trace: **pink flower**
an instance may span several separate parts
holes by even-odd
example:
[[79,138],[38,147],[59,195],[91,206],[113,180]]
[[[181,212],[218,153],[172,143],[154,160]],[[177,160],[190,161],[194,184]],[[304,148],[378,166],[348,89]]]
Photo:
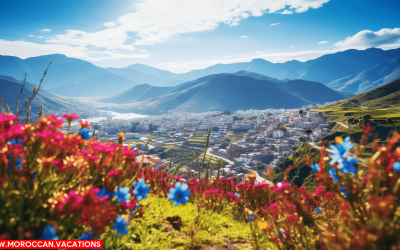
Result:
[[78,118],[78,115],[77,117],[76,113],[72,114],[65,114],[62,116],[60,117],[64,117],[66,120],[67,118],[67,120],[69,124],[74,120]]
[[278,183],[274,190],[273,191],[275,192],[280,191],[286,188],[286,187],[290,187],[292,185],[289,183]]
[[89,121],[84,120],[86,121],[79,120],[78,123],[80,123],[81,127],[81,129],[86,128],[92,128],[92,126],[87,122]]
[[121,174],[122,172],[119,170],[113,170],[109,172],[108,175],[109,176],[117,176]]

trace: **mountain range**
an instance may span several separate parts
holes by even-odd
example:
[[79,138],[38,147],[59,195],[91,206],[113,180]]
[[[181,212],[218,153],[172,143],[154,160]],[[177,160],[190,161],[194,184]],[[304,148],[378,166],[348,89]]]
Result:
[[[283,63],[272,63],[263,59],[255,59],[250,62],[227,64],[217,64],[204,69],[194,70],[182,74],[178,74],[141,64],[134,64],[124,68],[102,68],[85,61],[56,54],[22,59],[10,56],[0,56],[0,75],[6,75],[19,79],[23,78],[23,73],[28,72],[27,80],[34,83],[39,82],[48,63],[53,60],[42,87],[56,94],[72,97],[103,97],[115,95],[136,86],[144,83],[160,87],[171,87],[209,75],[225,73],[251,72],[249,76],[258,79],[255,74],[263,75],[263,80],[278,81],[286,81],[290,79],[299,79],[337,86],[334,81],[359,74],[359,73],[400,57],[400,49],[385,50],[374,48],[363,50],[349,50],[325,55],[316,59],[303,62],[294,60]],[[335,89],[345,91],[354,90],[361,91],[365,88],[342,88],[338,85]],[[372,83],[378,79],[366,79]],[[378,80],[385,77],[383,72]],[[339,81],[345,83],[345,79]]]
[[[12,113],[16,113],[15,111],[16,101],[19,96],[19,111],[25,103],[23,94],[19,95],[20,92],[22,87],[22,81],[19,80],[12,77],[0,75],[0,97],[4,96],[2,104],[4,108],[6,103],[9,106]],[[63,108],[68,108],[72,106],[71,101],[67,98],[57,95],[43,89],[41,88],[33,100],[31,107],[32,113],[37,113],[42,105],[45,107],[45,111],[48,110],[55,110]],[[26,82],[24,86],[24,93],[27,100],[32,95],[32,91],[34,87],[33,83]]]
[[396,80],[378,87],[366,92],[359,94],[344,101],[333,105],[333,106],[338,107],[345,108],[362,107],[366,108],[391,107],[400,107],[400,79]]
[[379,64],[371,68],[365,70],[356,74],[350,75],[346,77],[336,80],[326,85],[329,87],[336,90],[349,92],[359,94],[370,90],[400,78],[400,57],[393,60]]
[[[320,83],[301,80],[293,80],[284,82],[258,79],[248,76],[253,74],[240,71],[239,75],[233,74],[215,74],[200,78],[193,81],[189,81],[175,87],[158,87],[147,85],[141,85],[133,87],[129,90],[109,98],[102,99],[103,102],[122,104],[130,104],[132,112],[151,114],[163,114],[169,111],[182,112],[196,112],[219,111],[223,110],[228,111],[255,109],[280,108],[299,108],[304,105],[315,104],[323,104],[329,101],[334,101],[345,99],[344,96]],[[256,74],[257,77],[264,78],[262,75]]]

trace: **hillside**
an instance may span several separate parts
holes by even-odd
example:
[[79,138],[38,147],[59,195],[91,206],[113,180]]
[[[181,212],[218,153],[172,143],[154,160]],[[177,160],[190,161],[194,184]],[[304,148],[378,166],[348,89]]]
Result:
[[355,74],[339,79],[327,84],[327,86],[333,89],[341,91],[345,91],[358,94],[368,91],[372,89],[400,78],[400,57],[393,60],[379,64],[371,68]]
[[[67,108],[73,106],[68,99],[57,95],[47,91],[43,89],[41,89],[36,96],[32,103],[32,113],[37,113],[41,105],[43,105],[45,110],[56,110],[62,108]],[[2,104],[3,108],[7,103],[14,114],[15,112],[15,106],[17,98],[20,92],[22,86],[22,82],[14,78],[7,76],[0,76],[0,98],[4,95],[4,99]],[[24,89],[25,95],[28,99],[32,94],[33,84],[26,82]],[[19,107],[21,108],[24,103],[24,99],[22,94],[19,99]]]
[[327,108],[334,109],[343,108],[366,107],[373,108],[385,106],[396,106],[396,107],[400,106],[400,77],[399,79],[383,85],[367,92],[357,95],[342,102],[329,106]]
[[125,91],[116,95],[103,99],[99,100],[102,102],[109,103],[123,104],[128,103],[145,101],[152,98],[160,96],[173,89],[173,87],[164,87],[152,86],[148,84],[140,84]]
[[[280,84],[265,80],[260,80],[247,76],[239,76],[231,74],[217,74],[200,78],[194,81],[190,81],[182,84],[160,96],[138,103],[131,104],[135,112],[143,112],[151,114],[160,113],[164,113],[170,110],[182,112],[195,112],[218,111],[223,110],[230,111],[254,109],[279,108],[299,108],[304,105],[312,104],[316,104],[314,95],[308,95],[309,99],[305,98],[304,92],[301,88],[288,91],[281,87]],[[344,97],[319,83],[311,83],[322,86],[322,92],[316,95],[326,96],[334,94],[338,99],[335,100],[343,99]],[[287,86],[294,83],[289,82]]]
[[323,103],[328,102],[335,101],[345,99],[343,95],[333,90],[318,82],[307,81],[297,79],[299,80],[292,80],[281,83],[278,85],[287,91],[297,96],[305,99],[310,101],[314,103],[325,104]]

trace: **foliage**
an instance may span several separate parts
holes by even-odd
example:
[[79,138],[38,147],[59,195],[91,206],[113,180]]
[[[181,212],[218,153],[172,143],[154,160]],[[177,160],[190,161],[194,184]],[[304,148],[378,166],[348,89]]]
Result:
[[[294,157],[305,160],[294,161],[293,156],[285,159],[286,163],[277,167],[281,172],[277,173],[278,184],[255,183],[257,173],[250,173],[241,183],[233,178],[209,178],[209,170],[212,166],[206,159],[206,153],[193,155],[199,169],[205,176],[191,177],[187,183],[190,191],[189,202],[175,207],[165,198],[171,188],[180,186],[182,176],[169,175],[165,172],[143,166],[135,161],[136,152],[122,145],[123,133],[118,140],[118,144],[102,143],[93,139],[85,140],[78,133],[73,135],[60,132],[62,120],[52,116],[43,117],[37,124],[14,124],[18,117],[0,114],[0,179],[2,187],[0,191],[0,204],[4,211],[0,215],[0,239],[42,239],[43,228],[54,227],[56,237],[63,239],[76,239],[84,233],[93,232],[94,238],[101,237],[106,248],[129,249],[198,249],[203,246],[225,244],[224,239],[230,239],[239,247],[259,249],[396,249],[400,244],[400,200],[400,148],[394,148],[400,140],[400,135],[395,133],[383,146],[373,142],[371,159],[365,160],[360,158],[369,139],[371,127],[365,125],[357,147],[349,139],[335,138],[336,144],[331,146],[331,163],[328,159],[324,146],[320,152],[306,143],[301,146]],[[315,191],[305,189],[304,183],[315,177],[316,184]],[[303,187],[297,185],[307,167],[313,173],[303,181]],[[211,129],[206,140],[206,150]],[[139,196],[148,198],[138,201]],[[215,162],[219,169],[221,162]]]

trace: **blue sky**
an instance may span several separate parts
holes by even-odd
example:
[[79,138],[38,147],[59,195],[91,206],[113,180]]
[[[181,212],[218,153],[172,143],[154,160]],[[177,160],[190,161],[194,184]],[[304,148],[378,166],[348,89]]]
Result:
[[400,1],[396,0],[204,0],[144,0],[140,1],[126,0],[113,1],[109,0],[0,0],[0,54],[16,56],[23,58],[58,53],[89,61],[101,67],[124,67],[134,63],[141,63],[179,73],[220,63],[229,63],[249,61],[255,58],[261,58],[274,62],[282,62],[295,59],[302,61],[316,58],[322,55],[352,48],[359,49],[378,47],[385,49],[400,47],[400,20],[397,12],[400,6]]

